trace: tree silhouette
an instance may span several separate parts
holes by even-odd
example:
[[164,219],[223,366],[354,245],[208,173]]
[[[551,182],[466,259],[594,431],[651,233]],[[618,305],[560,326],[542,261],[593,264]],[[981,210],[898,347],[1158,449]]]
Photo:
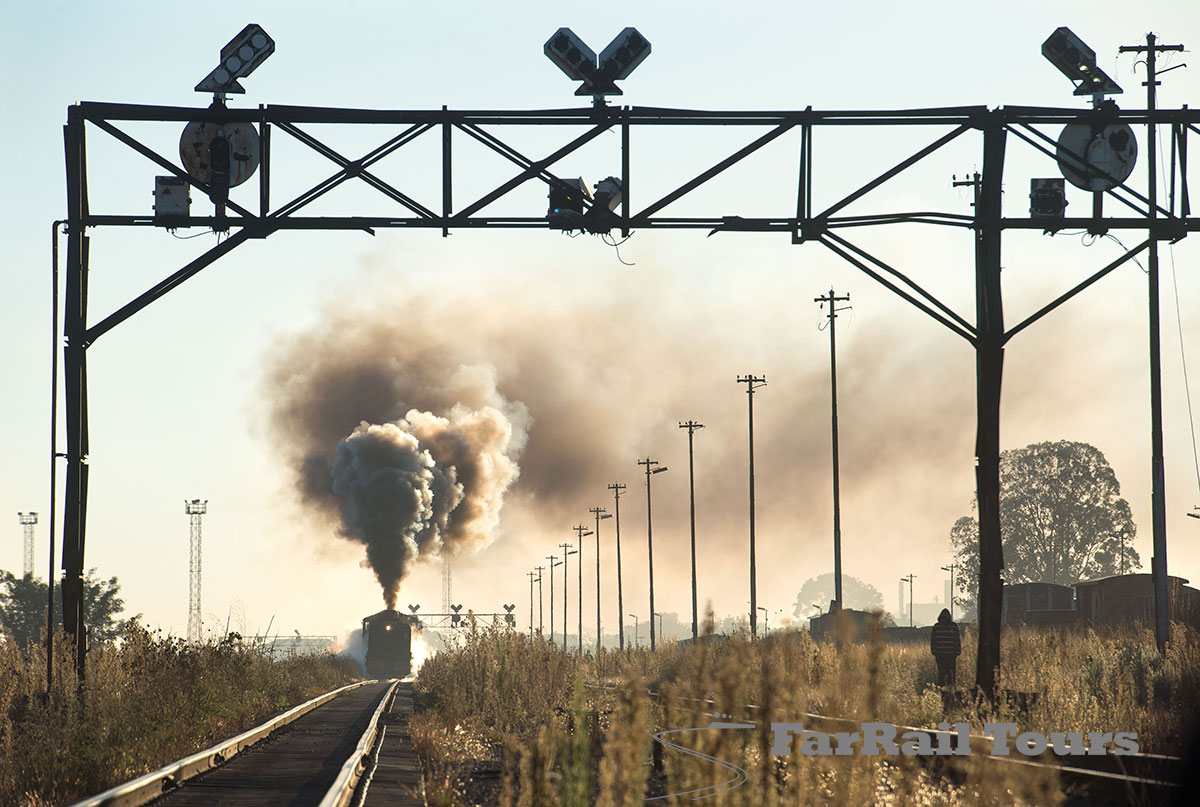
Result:
[[[37,577],[18,577],[7,571],[0,570],[0,629],[9,634],[24,652],[30,644],[39,642],[45,629],[48,585]],[[127,622],[140,619],[141,613],[129,620],[121,620],[117,618],[124,610],[124,601],[119,595],[120,585],[116,576],[105,580],[96,578],[96,569],[90,569],[84,581],[84,620],[90,643],[112,641],[121,631]],[[62,625],[61,587],[55,587],[55,626]]]
[[[832,573],[826,573],[806,581],[801,587],[795,601],[793,615],[798,618],[813,616],[812,607],[814,603],[819,604],[823,611],[827,611],[835,593],[834,577]],[[843,575],[843,607],[848,609],[869,610],[883,607],[883,599],[881,594],[876,588],[853,576]]]
[[[1025,448],[1002,452],[1000,463],[1001,488],[1000,511],[1006,583],[1043,582],[1069,586],[1083,580],[1132,571],[1140,567],[1140,557],[1132,545],[1136,532],[1128,502],[1121,497],[1117,477],[1100,450],[1086,443],[1061,441],[1032,444]],[[967,609],[973,608],[978,585],[978,524],[976,518],[966,515],[956,521],[949,533],[959,569],[955,588],[962,594],[955,600]]]

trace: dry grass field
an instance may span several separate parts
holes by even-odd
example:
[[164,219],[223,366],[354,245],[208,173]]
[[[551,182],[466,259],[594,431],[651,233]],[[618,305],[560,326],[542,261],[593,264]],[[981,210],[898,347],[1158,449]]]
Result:
[[229,737],[290,706],[345,683],[360,674],[357,662],[331,656],[312,656],[273,661],[237,640],[191,646],[179,639],[158,639],[136,624],[126,631],[119,645],[102,645],[89,651],[86,678],[81,688],[74,672],[72,651],[64,645],[56,647],[53,691],[47,699],[45,654],[37,651],[25,660],[12,642],[0,641],[0,760],[0,805],[23,807],[64,804],[128,780]]
[[[1200,638],[1195,631],[1175,624],[1167,655],[1157,654],[1151,631],[1049,631],[1005,629],[1000,687],[1008,692],[1037,693],[1020,708],[1015,697],[981,705],[968,697],[947,709],[936,685],[934,661],[926,648],[873,642],[842,646],[813,642],[806,633],[778,633],[758,642],[742,636],[707,638],[694,647],[669,643],[652,653],[645,649],[577,658],[541,639],[497,628],[465,631],[453,648],[425,662],[416,682],[425,709],[412,722],[413,739],[424,759],[430,805],[482,804],[577,807],[641,805],[646,795],[667,795],[717,785],[734,775],[719,766],[669,750],[662,754],[660,774],[650,763],[653,731],[708,725],[684,698],[713,698],[716,712],[758,721],[758,730],[706,730],[671,739],[746,770],[746,783],[704,801],[716,805],[962,805],[1057,804],[1064,799],[1055,772],[1016,774],[973,757],[965,759],[966,775],[954,784],[932,776],[912,758],[860,756],[772,756],[770,721],[795,721],[804,712],[925,727],[966,720],[978,732],[985,721],[1016,722],[1024,731],[1136,731],[1141,752],[1180,753],[1200,711]],[[959,670],[960,684],[974,679],[973,635],[966,635]],[[681,697],[654,704],[646,690]],[[762,710],[750,715],[743,705],[756,703]]]
[[[922,645],[814,643],[806,633],[778,633],[756,642],[743,635],[706,637],[695,646],[667,642],[652,654],[645,648],[578,658],[545,640],[497,627],[463,629],[447,650],[425,661],[417,680],[420,711],[410,721],[413,742],[422,757],[430,806],[621,807],[644,804],[644,798],[715,787],[733,776],[729,769],[671,750],[653,754],[654,731],[704,727],[709,721],[689,699],[713,699],[707,710],[759,723],[756,729],[695,731],[669,739],[745,770],[746,782],[704,800],[712,805],[1037,805],[1063,803],[1055,772],[1014,774],[969,756],[957,782],[937,778],[912,757],[814,756],[774,756],[770,722],[798,720],[805,713],[924,726],[965,721],[977,732],[985,721],[1009,721],[1035,731],[1136,731],[1142,752],[1179,753],[1200,710],[1200,635],[1177,624],[1166,656],[1156,653],[1151,632],[1005,630],[1001,689],[1034,695],[1024,706],[1009,697],[992,706],[964,696],[948,708],[935,682],[934,660]],[[87,679],[80,688],[64,646],[57,652],[54,690],[46,699],[44,655],[23,659],[10,642],[0,647],[0,804],[33,807],[62,804],[146,772],[248,727],[294,703],[347,682],[358,674],[357,663],[328,656],[273,661],[235,640],[199,646],[154,637],[135,625],[118,644],[90,652]],[[968,683],[973,672],[972,636],[966,635],[959,680]]]

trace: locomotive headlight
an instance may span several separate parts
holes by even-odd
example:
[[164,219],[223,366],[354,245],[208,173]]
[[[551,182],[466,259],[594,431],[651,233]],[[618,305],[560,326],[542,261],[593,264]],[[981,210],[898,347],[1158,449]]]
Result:
[[392,630],[392,626],[390,625],[385,625],[385,631],[390,631]]

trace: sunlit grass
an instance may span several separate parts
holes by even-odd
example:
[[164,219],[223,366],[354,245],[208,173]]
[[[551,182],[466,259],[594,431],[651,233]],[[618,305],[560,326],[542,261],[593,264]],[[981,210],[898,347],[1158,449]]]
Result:
[[25,659],[11,641],[0,641],[0,768],[0,805],[58,805],[104,790],[204,748],[259,723],[275,713],[352,680],[359,672],[358,662],[326,656],[299,656],[275,662],[237,640],[191,646],[179,639],[159,639],[136,624],[126,630],[119,645],[96,646],[87,653],[86,679],[80,687],[73,665],[73,654],[58,636],[52,692],[46,697],[46,658],[39,649]]
[[[937,687],[935,663],[925,645],[815,643],[806,632],[778,633],[758,642],[745,635],[707,638],[695,646],[667,642],[653,654],[644,648],[576,658],[545,640],[498,628],[464,631],[456,644],[427,663],[416,682],[427,708],[413,729],[439,804],[474,804],[467,761],[487,759],[504,768],[504,786],[496,797],[502,805],[642,805],[644,797],[717,786],[734,775],[719,766],[667,750],[659,774],[651,770],[653,731],[708,725],[692,698],[714,703],[703,709],[758,723],[757,729],[693,731],[675,741],[745,769],[747,781],[705,801],[713,805],[1054,804],[1063,798],[1055,772],[1017,773],[972,756],[963,760],[963,779],[953,785],[928,773],[918,760],[903,757],[833,756],[772,756],[771,721],[799,721],[804,712],[925,727],[965,720],[978,733],[985,721],[1015,722],[1025,731],[1136,731],[1142,752],[1178,753],[1200,707],[1200,639],[1195,630],[1175,624],[1167,654],[1158,655],[1150,630],[1004,630],[999,688],[1007,695],[992,704],[969,693],[974,674],[974,637],[967,633],[959,663],[960,697],[948,707]],[[672,696],[655,705],[646,690]]]

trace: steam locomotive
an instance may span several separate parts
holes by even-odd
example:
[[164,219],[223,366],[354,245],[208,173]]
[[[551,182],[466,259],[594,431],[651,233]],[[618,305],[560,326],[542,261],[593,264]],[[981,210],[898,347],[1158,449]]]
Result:
[[380,678],[400,678],[410,674],[412,657],[412,634],[414,627],[419,629],[420,623],[415,617],[402,614],[394,610],[384,610],[363,619],[362,630],[366,648],[366,670],[368,675]]

